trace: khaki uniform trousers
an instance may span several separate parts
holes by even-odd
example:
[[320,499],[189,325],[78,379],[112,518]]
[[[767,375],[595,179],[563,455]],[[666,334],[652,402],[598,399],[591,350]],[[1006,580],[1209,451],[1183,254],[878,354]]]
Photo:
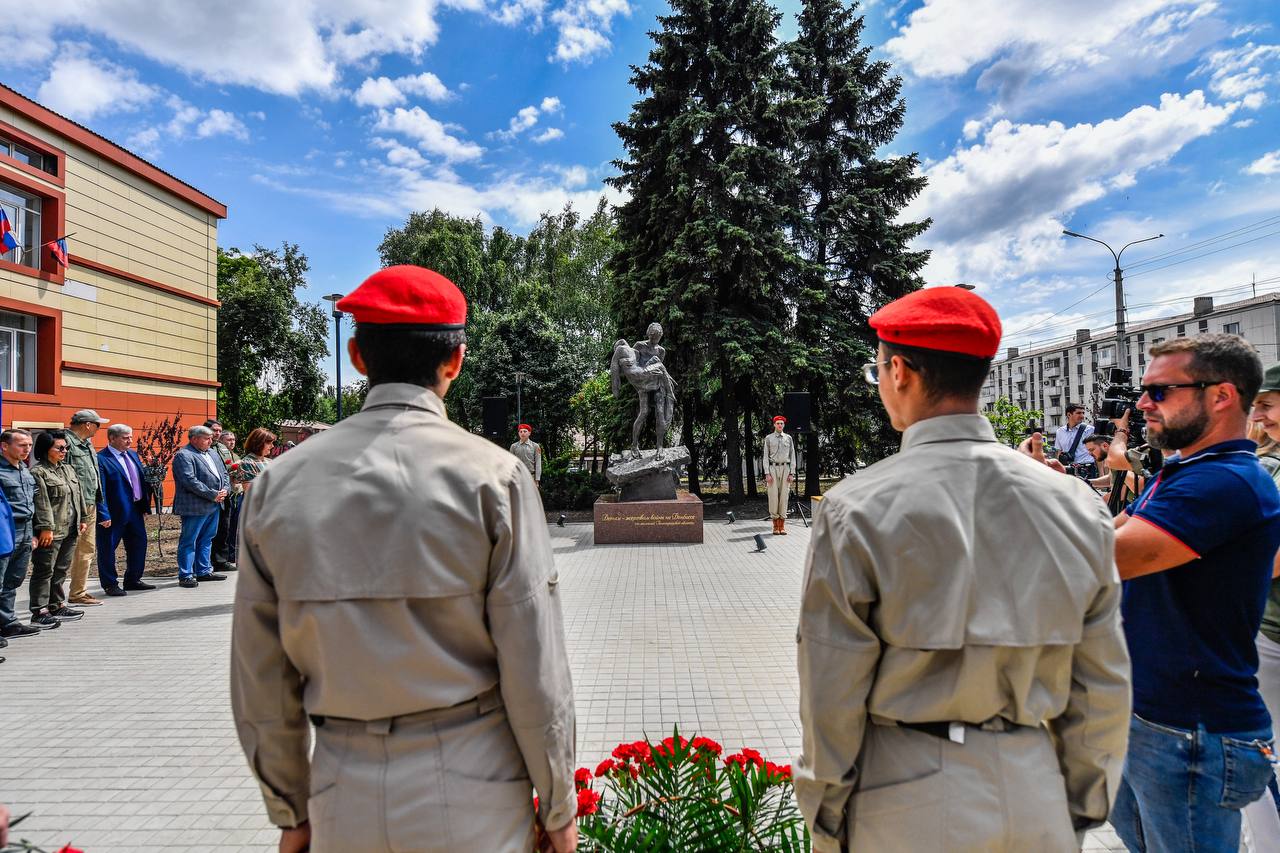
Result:
[[1016,727],[1005,732],[989,732],[966,726],[964,744],[898,726],[869,725],[858,763],[861,772],[858,788],[850,800],[846,828],[849,853],[919,852],[938,853],[1059,853],[1079,849],[1066,799],[1065,784],[1048,731],[1043,728]]
[[787,511],[790,486],[787,479],[790,469],[788,465],[770,464],[767,473],[773,476],[773,482],[767,485],[768,504],[770,516],[775,519],[784,519]]
[[89,504],[84,520],[86,524],[85,534],[78,537],[71,565],[68,598],[73,599],[87,594],[86,585],[91,570],[96,570],[95,560],[96,554],[96,506]]
[[534,849],[533,787],[504,709],[494,700],[481,699],[449,709],[368,722],[327,719],[317,727],[308,810],[312,833],[310,853],[456,853],[460,851],[527,853]]

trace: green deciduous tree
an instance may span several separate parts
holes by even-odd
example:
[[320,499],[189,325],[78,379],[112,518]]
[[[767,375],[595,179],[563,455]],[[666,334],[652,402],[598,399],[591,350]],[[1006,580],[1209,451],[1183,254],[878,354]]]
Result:
[[984,413],[995,430],[997,438],[1001,443],[1011,446],[1017,446],[1028,434],[1028,427],[1033,424],[1043,424],[1043,410],[1025,411],[1003,395],[995,400],[992,410]]
[[225,425],[243,435],[256,426],[272,425],[286,419],[308,420],[318,416],[325,379],[320,363],[328,352],[325,313],[317,304],[301,302],[297,292],[306,285],[307,259],[295,244],[285,243],[277,250],[255,245],[253,253],[245,254],[234,248],[218,251],[218,343],[219,413]]

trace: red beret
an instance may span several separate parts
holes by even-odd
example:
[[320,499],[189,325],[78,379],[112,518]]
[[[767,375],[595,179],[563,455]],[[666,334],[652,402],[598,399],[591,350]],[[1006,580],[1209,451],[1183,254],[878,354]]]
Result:
[[520,424],[518,427],[518,431],[523,430],[528,430],[532,433],[532,427],[527,424]]
[[772,421],[776,423],[776,422],[781,421],[785,423],[787,419],[781,415],[777,415],[773,417]]
[[890,303],[871,315],[869,322],[881,341],[891,344],[989,358],[997,353],[1002,334],[999,317],[989,303],[979,296],[962,288],[943,286],[921,289]]
[[465,297],[456,285],[435,271],[414,265],[399,265],[385,268],[373,274],[351,293],[337,303],[337,310],[350,314],[359,323],[418,326],[441,330],[454,330],[465,328],[467,309]]

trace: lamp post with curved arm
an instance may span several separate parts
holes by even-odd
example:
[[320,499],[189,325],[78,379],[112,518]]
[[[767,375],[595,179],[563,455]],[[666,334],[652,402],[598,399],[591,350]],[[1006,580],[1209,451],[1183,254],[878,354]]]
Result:
[[341,320],[343,313],[337,309],[337,302],[343,298],[345,294],[333,293],[322,298],[331,303],[332,313],[335,323],[335,361],[336,365],[335,384],[336,391],[335,410],[336,414],[335,424],[343,419],[342,401],[341,368],[342,355],[341,348]]
[[1090,236],[1064,229],[1062,233],[1067,236],[1088,240],[1104,246],[1113,255],[1114,263],[1113,277],[1115,286],[1117,353],[1117,364],[1123,369],[1128,369],[1129,364],[1125,334],[1126,328],[1123,288],[1123,272],[1119,262],[1124,251],[1131,246],[1164,237],[1162,233],[1154,236],[1133,241],[1126,244],[1117,252],[1106,242]]

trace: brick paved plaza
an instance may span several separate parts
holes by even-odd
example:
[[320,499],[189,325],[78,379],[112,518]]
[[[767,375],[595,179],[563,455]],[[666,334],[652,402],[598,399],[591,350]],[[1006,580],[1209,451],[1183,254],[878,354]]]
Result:
[[[0,728],[5,734],[0,761],[0,797],[18,813],[36,812],[15,834],[52,849],[70,841],[91,853],[141,853],[145,851],[272,851],[278,834],[268,823],[234,735],[228,701],[228,640],[234,583],[208,584],[186,591],[167,578],[158,590],[112,600],[56,632],[12,643],[0,668]],[[552,526],[576,688],[580,763],[592,765],[621,740],[669,735],[672,725],[715,738],[731,749],[750,745],[782,763],[799,748],[794,641],[798,593],[808,532],[794,523],[787,538],[769,537],[766,553],[753,553],[752,533],[768,531],[767,522],[710,523],[704,545],[593,547],[590,525]],[[1123,850],[1110,830],[1091,836],[1086,851]]]

